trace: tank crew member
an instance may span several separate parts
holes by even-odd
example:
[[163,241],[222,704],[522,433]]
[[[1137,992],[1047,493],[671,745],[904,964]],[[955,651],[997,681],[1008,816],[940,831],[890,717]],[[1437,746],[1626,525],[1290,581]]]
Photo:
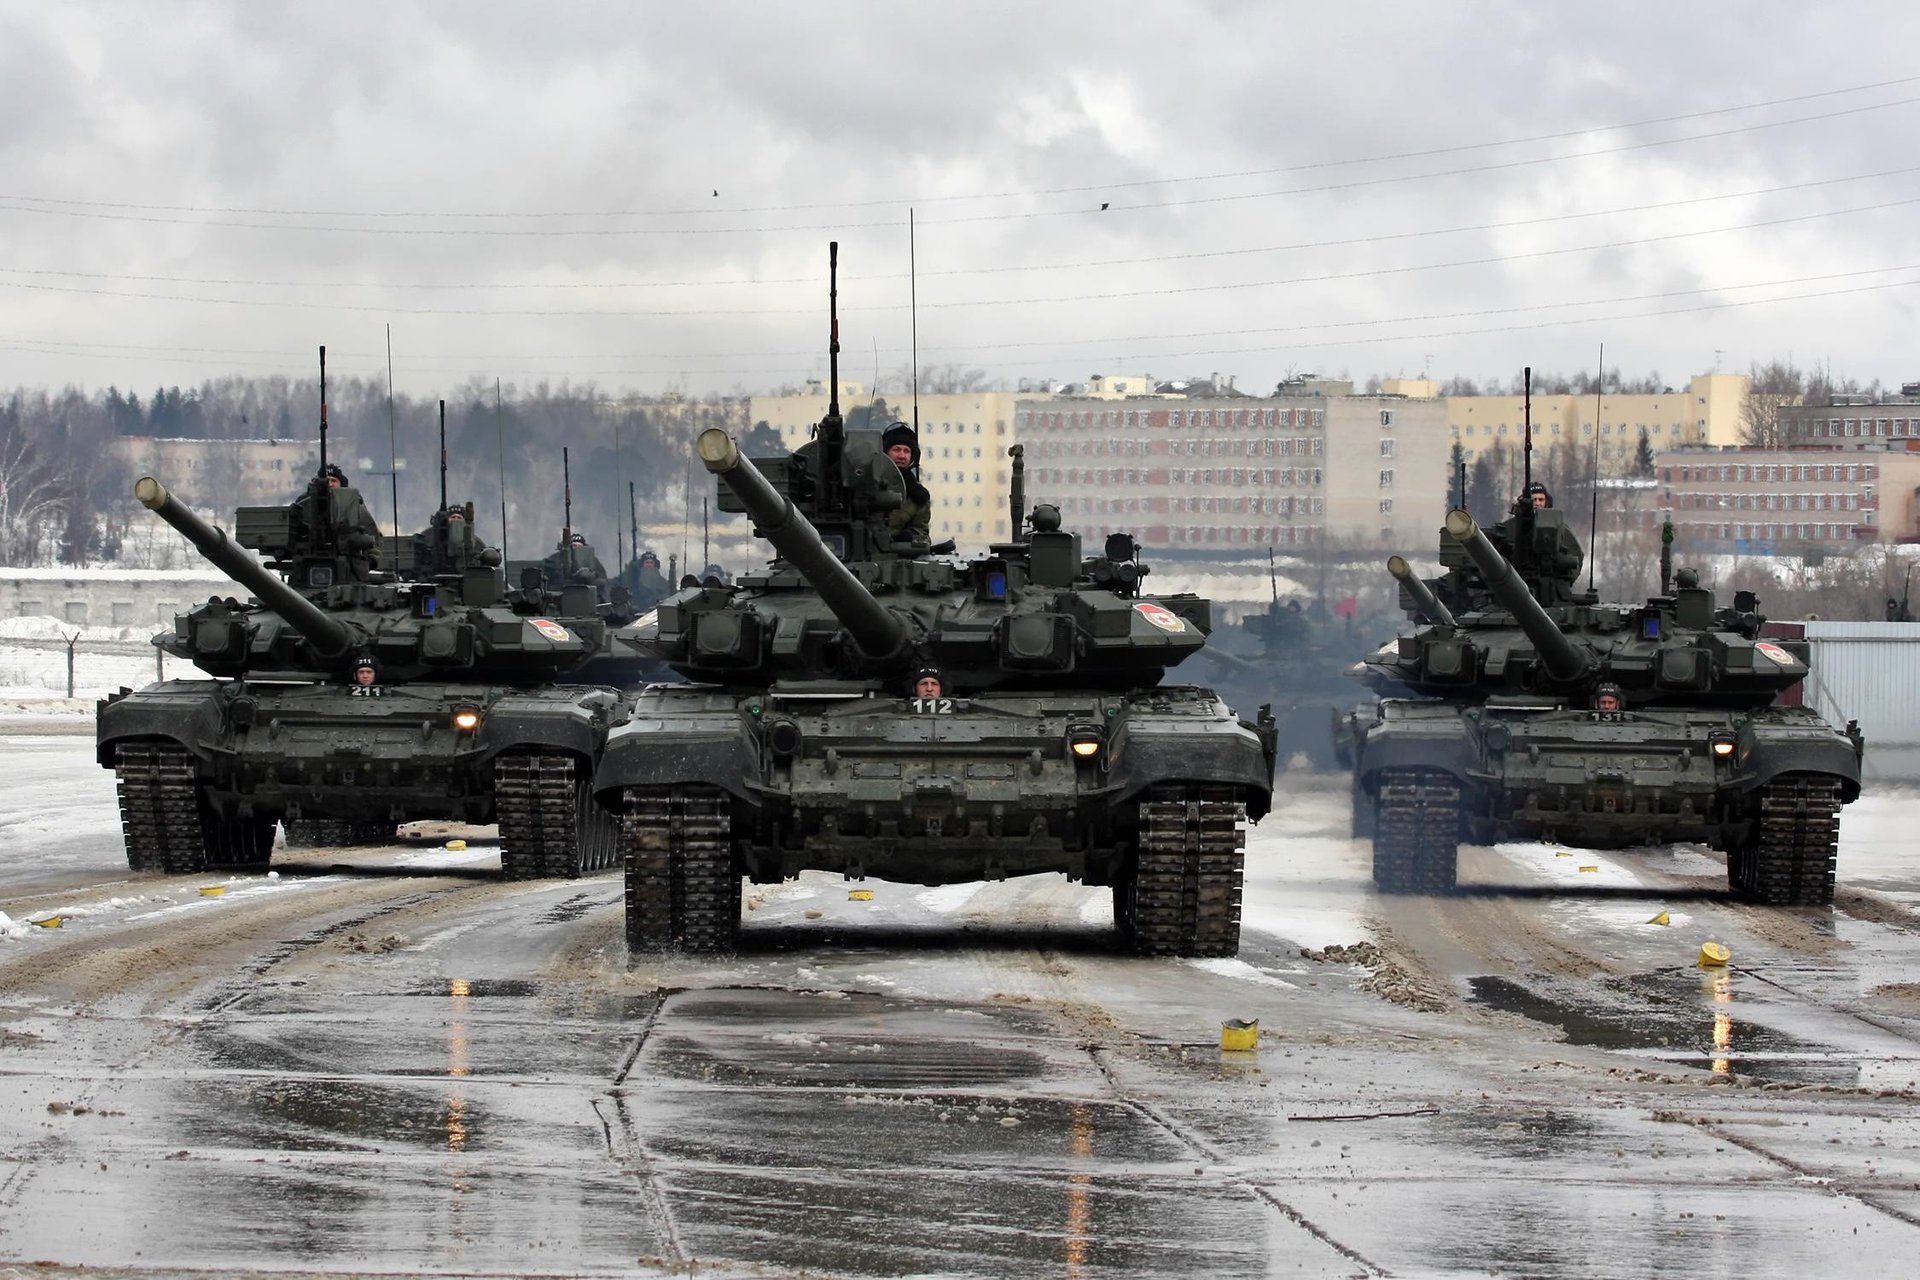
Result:
[[[548,581],[565,585],[583,581],[598,585],[605,582],[607,577],[604,567],[583,534],[576,532],[568,534],[564,531],[555,551],[544,563]],[[571,563],[571,578],[566,572],[564,567]]]
[[327,481],[332,521],[340,551],[350,559],[358,575],[378,566],[381,537],[378,525],[358,491],[352,488],[346,475],[337,464],[329,464],[323,473]]
[[881,439],[886,453],[899,469],[905,482],[906,493],[903,505],[888,514],[888,527],[897,535],[923,542],[930,541],[930,494],[920,480],[920,449],[915,430],[906,423],[896,422],[885,430]]
[[940,698],[945,692],[943,680],[938,669],[933,667],[927,667],[919,670],[916,675],[913,687],[913,694],[915,698],[925,699]]
[[1534,509],[1544,509],[1553,507],[1552,498],[1550,492],[1543,483],[1536,481],[1527,486],[1525,493]]
[[1594,710],[1603,713],[1617,713],[1624,709],[1623,693],[1618,685],[1610,682],[1601,684],[1596,687],[1594,699]]
[[356,662],[351,674],[352,683],[357,687],[366,688],[371,687],[377,683],[378,677],[377,667],[373,659],[364,657]]

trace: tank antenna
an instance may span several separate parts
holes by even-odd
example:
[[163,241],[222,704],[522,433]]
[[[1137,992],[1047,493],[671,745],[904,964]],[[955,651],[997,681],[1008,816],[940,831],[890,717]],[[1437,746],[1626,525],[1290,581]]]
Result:
[[319,370],[320,421],[319,434],[320,464],[320,477],[325,478],[328,462],[328,415],[326,385],[326,348],[322,344],[319,348]]
[[564,575],[563,586],[570,584],[576,571],[572,548],[570,465],[570,452],[568,447],[563,446],[563,554],[561,560]]
[[[618,416],[613,421],[616,497],[617,502],[618,474],[623,468],[621,449],[621,442]],[[619,567],[618,572],[623,580],[627,561],[621,545],[623,534],[618,525],[616,516],[616,563]]]
[[1660,570],[1661,576],[1659,595],[1668,595],[1672,572],[1672,547],[1674,534],[1670,510],[1664,519],[1661,536]]
[[631,549],[636,560],[638,556],[638,537],[637,512],[635,490],[635,482],[630,480],[628,485],[629,491],[629,509],[631,541]]
[[916,439],[919,433],[917,351],[917,261],[915,237],[915,222],[914,209],[909,207],[910,294],[910,329],[912,380],[912,404],[913,426]]
[[388,403],[389,417],[390,465],[389,471],[393,512],[393,528],[396,538],[400,533],[397,488],[397,444],[395,418],[396,414],[395,405],[391,335],[391,323],[386,325],[387,358],[389,390]]
[[1523,372],[1523,420],[1524,428],[1523,463],[1523,496],[1531,487],[1531,457],[1532,447],[1531,424],[1531,366],[1525,366]]
[[1007,449],[1011,462],[1011,478],[1009,495],[1011,528],[1010,541],[1020,542],[1025,518],[1024,444],[1014,444]]
[[1604,341],[1599,346],[1599,352],[1596,376],[1596,415],[1590,478],[1590,534],[1587,553],[1589,576],[1588,590],[1590,594],[1594,591],[1594,577],[1597,548],[1597,524],[1600,433],[1604,379]]
[[1267,557],[1269,564],[1270,593],[1273,604],[1278,603],[1277,580],[1274,557],[1274,548],[1270,545],[1267,549]]
[[827,417],[837,429],[840,425],[841,414],[839,400],[838,363],[840,344],[837,311],[837,262],[838,242],[833,240],[830,244],[829,276],[830,330],[829,352],[830,374],[830,399]]
[[504,457],[504,422],[499,378],[496,382],[496,428],[501,511],[501,556],[504,564],[508,555],[508,544],[506,475]]

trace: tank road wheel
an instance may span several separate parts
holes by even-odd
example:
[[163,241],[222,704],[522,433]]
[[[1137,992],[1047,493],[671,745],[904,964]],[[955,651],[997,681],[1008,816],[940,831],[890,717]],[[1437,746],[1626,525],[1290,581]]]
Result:
[[1833,903],[1841,784],[1838,779],[1801,774],[1783,775],[1761,789],[1758,823],[1744,847],[1728,854],[1730,886],[1744,900],[1767,905],[1825,906]]
[[1459,785],[1451,775],[1437,770],[1398,769],[1381,771],[1376,782],[1373,841],[1373,877],[1377,891],[1390,894],[1449,893],[1456,887],[1460,815]]
[[626,934],[629,951],[676,948],[692,952],[728,951],[735,945],[741,905],[741,877],[733,862],[730,797],[718,787],[705,786],[627,788],[623,820],[626,854],[625,887]]
[[571,878],[611,865],[614,854],[615,820],[593,802],[589,780],[573,757],[564,755],[507,754],[495,761],[494,787],[503,873],[506,879]]
[[395,838],[396,825],[390,822],[372,821],[355,821],[327,818],[281,819],[287,849],[326,849],[360,845],[389,843]]
[[120,811],[129,868],[135,871],[161,871],[180,874],[204,871],[207,865],[207,840],[201,817],[201,803],[194,757],[184,748],[172,743],[128,743],[117,746],[115,768]]
[[202,820],[205,841],[207,865],[244,870],[263,870],[270,864],[275,834],[276,820],[272,818],[246,818],[224,819],[203,807]]
[[1232,956],[1238,951],[1243,880],[1245,804],[1232,786],[1172,785],[1153,787],[1139,807],[1138,857],[1129,894],[1116,887],[1116,924],[1120,919],[1122,902],[1130,897],[1130,942],[1139,954],[1194,956]]

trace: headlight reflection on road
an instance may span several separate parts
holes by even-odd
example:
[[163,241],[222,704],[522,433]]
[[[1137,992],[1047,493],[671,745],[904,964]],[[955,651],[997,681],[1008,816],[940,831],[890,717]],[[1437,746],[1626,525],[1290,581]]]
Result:
[[[1712,1064],[1712,1072],[1726,1076],[1732,1074],[1730,1057],[1724,1056],[1731,1046],[1733,1035],[1733,1018],[1728,1010],[1716,1009],[1713,1016],[1712,1043],[1716,1056]],[[1712,998],[1716,1005],[1730,1005],[1733,1001],[1731,974],[1722,972],[1712,980]]]

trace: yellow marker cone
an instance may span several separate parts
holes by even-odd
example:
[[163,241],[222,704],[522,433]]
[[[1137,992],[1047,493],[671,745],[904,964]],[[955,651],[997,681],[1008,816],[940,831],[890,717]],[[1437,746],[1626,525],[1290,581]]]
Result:
[[1570,858],[1573,856],[1570,851],[1561,850],[1563,851],[1557,851],[1554,856],[1557,858]]
[[1698,965],[1702,967],[1721,967],[1727,965],[1730,959],[1730,949],[1722,943],[1710,941],[1703,944],[1700,950]]
[[1223,1051],[1249,1051],[1257,1048],[1259,1032],[1257,1019],[1253,1020],[1234,1019],[1223,1022],[1221,1028],[1220,1046]]
[[1671,922],[1670,915],[1667,911],[1663,910],[1646,922],[1650,924],[1662,926],[1670,926]]
[[1596,873],[1600,869],[1598,865],[1592,864],[1578,866],[1579,873]]
[[874,891],[870,889],[854,889],[848,891],[848,896],[849,900],[858,901],[871,901],[874,897]]
[[53,916],[27,922],[33,925],[42,928],[61,928],[64,923],[64,917],[58,916]]
[[451,839],[446,842],[444,848],[449,851],[464,851],[467,847],[467,842],[463,839]]
[[214,886],[204,886],[199,889],[200,896],[207,897],[215,897],[224,895],[226,888],[225,886],[216,885]]

